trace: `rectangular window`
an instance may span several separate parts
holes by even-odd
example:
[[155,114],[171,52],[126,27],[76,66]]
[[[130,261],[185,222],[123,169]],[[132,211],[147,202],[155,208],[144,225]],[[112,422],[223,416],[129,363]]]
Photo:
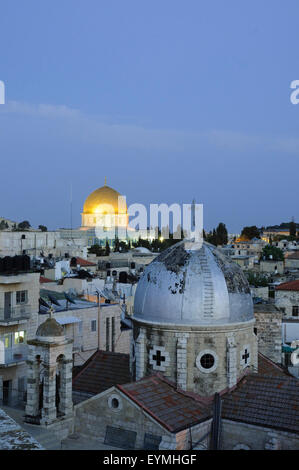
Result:
[[109,344],[110,328],[110,319],[108,318],[106,318],[106,351],[109,351]]
[[4,335],[4,344],[5,348],[11,348],[12,346],[12,334],[10,333]]
[[96,323],[98,322],[96,320],[92,320],[91,323],[91,331],[94,332],[96,331],[97,327]]
[[19,331],[14,333],[14,344],[18,344],[25,343],[26,341],[26,331]]
[[26,303],[27,301],[28,295],[28,291],[24,291],[26,290],[22,291],[17,291],[16,294],[16,303],[19,304]]
[[299,312],[299,307],[297,306],[293,306],[292,309],[292,315],[297,317]]
[[111,332],[112,336],[111,342],[112,348],[112,352],[114,352],[115,346],[115,319],[116,318],[112,317],[111,322],[112,323],[111,327],[112,333]]

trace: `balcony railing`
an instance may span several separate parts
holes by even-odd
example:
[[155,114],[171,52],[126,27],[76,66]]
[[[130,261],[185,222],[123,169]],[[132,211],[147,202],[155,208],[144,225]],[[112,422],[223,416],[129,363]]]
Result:
[[10,323],[16,321],[22,320],[29,319],[31,314],[31,305],[27,304],[22,304],[24,305],[19,305],[12,307],[9,308],[11,309],[0,308],[0,322],[5,322]]
[[[27,353],[28,349],[27,344],[22,344],[9,348],[1,348],[1,344],[0,345],[0,367],[4,365],[7,365],[24,361],[26,361],[28,352]],[[1,337],[0,339],[0,343],[4,344],[1,340]]]

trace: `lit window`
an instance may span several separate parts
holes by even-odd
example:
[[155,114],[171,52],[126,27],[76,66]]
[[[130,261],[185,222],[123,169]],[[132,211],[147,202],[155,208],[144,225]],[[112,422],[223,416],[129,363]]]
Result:
[[16,344],[25,343],[26,339],[26,331],[19,331],[14,333],[14,344]]

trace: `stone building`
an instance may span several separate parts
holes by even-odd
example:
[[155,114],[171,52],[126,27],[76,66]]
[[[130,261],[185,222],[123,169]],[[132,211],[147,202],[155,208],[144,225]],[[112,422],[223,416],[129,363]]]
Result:
[[0,404],[4,404],[12,406],[23,404],[25,397],[27,374],[27,369],[26,362],[28,349],[27,346],[27,340],[32,339],[35,335],[38,324],[39,273],[30,272],[29,266],[18,269],[13,269],[0,273]]
[[[111,447],[157,449],[279,449],[299,449],[299,414],[296,410],[299,404],[299,382],[287,375],[283,368],[257,351],[258,337],[265,351],[271,353],[274,360],[278,359],[278,336],[280,312],[258,312],[256,326],[253,311],[253,306],[248,283],[240,268],[214,247],[205,243],[201,248],[195,243],[183,241],[166,250],[148,266],[139,282],[135,296],[130,360],[131,382],[116,385],[75,405],[74,431]],[[265,340],[269,325],[266,315],[273,320],[272,350]]]
[[111,304],[101,303],[100,306],[99,329],[100,333],[99,340],[99,349],[102,350],[121,353],[126,354],[130,354],[130,330],[124,331],[121,330],[121,317],[122,311],[121,307],[119,303],[109,303]]
[[288,270],[294,270],[299,269],[299,251],[295,251],[293,252],[289,252],[285,253],[285,269]]
[[264,273],[275,274],[283,274],[284,272],[284,261],[265,260],[261,260],[260,263],[260,272]]
[[278,308],[283,312],[283,318],[295,318],[299,319],[299,280],[295,280],[283,283],[275,287],[275,303]]

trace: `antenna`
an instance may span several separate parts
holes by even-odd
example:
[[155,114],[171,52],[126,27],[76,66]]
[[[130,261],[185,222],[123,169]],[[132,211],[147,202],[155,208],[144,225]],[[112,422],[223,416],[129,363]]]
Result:
[[71,240],[72,238],[72,183],[70,183],[70,216],[71,232]]

